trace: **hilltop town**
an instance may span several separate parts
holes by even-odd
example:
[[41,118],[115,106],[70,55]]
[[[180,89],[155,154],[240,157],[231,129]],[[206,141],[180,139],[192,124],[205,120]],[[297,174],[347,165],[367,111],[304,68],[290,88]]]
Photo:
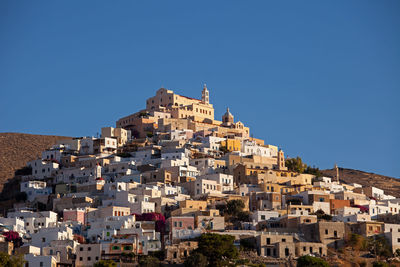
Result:
[[252,137],[250,128],[240,121],[236,121],[233,113],[228,107],[220,120],[216,119],[209,91],[204,84],[200,99],[180,95],[163,87],[145,101],[145,109],[118,119],[113,127],[101,127],[101,136],[57,139],[55,145],[43,151],[40,158],[27,162],[26,166],[16,173],[16,182],[5,185],[3,195],[13,199],[11,209],[4,209],[0,222],[0,251],[14,258],[20,257],[29,267],[84,266],[199,266],[292,266],[303,261],[321,260],[320,264],[327,262],[333,266],[352,262],[366,266],[375,261],[395,261],[400,254],[400,199],[376,187],[344,182],[337,166],[332,177],[326,177],[317,169],[301,170],[295,166],[296,159],[287,159],[277,144],[267,144],[264,140]]

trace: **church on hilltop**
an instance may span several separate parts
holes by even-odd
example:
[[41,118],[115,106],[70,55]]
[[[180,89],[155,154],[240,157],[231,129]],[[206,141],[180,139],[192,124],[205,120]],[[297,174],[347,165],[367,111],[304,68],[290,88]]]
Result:
[[214,108],[210,101],[210,92],[205,84],[201,93],[201,99],[192,98],[174,93],[172,90],[161,88],[157,91],[155,96],[151,97],[146,100],[146,109],[140,111],[125,117],[119,119],[116,123],[116,127],[131,130],[133,137],[139,138],[143,138],[152,133],[159,131],[166,132],[173,130],[182,130],[189,129],[195,132],[203,131],[205,135],[212,134],[223,137],[227,136],[249,138],[249,128],[244,126],[242,122],[234,122],[234,118],[228,108],[226,113],[222,117],[222,121],[215,120]]

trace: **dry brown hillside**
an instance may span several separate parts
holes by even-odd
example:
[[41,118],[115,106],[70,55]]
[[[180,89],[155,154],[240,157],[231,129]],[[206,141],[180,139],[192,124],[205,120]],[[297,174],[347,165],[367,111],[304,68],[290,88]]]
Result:
[[[55,144],[57,140],[71,138],[71,137],[40,135],[16,133],[0,133],[0,151],[2,152],[0,155],[0,191],[7,179],[14,177],[14,171],[25,166],[27,162],[40,157],[42,151],[50,147]],[[351,169],[340,168],[340,178],[343,182],[350,183],[358,183],[367,186],[374,186],[385,190],[385,192],[394,196],[400,197],[400,179],[390,177]],[[322,171],[325,176],[333,177],[335,173],[333,169]]]
[[71,137],[40,135],[17,133],[0,133],[0,152],[1,150],[0,159],[0,190],[3,186],[3,185],[8,179],[13,177],[15,170],[25,166],[28,161],[35,159],[41,156],[41,152],[55,144],[57,140],[71,138]]
[[[356,183],[360,184],[364,186],[373,186],[384,190],[386,194],[392,195],[396,197],[400,197],[400,179],[372,173],[365,172],[363,171],[343,168],[339,168],[339,174],[340,180],[346,183]],[[336,174],[334,169],[330,169],[326,170],[322,170],[322,173],[326,176],[331,177],[335,177]]]

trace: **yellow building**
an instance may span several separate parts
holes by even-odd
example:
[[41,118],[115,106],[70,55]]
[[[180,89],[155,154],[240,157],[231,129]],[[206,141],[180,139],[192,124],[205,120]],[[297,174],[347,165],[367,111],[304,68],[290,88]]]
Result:
[[228,151],[240,151],[241,149],[241,141],[238,139],[226,139],[225,141],[221,141],[221,147],[225,147]]
[[206,210],[207,208],[207,201],[189,200],[179,201],[179,207],[182,208],[187,208],[199,210]]
[[156,93],[156,95],[146,100],[146,111],[161,110],[171,110],[171,118],[186,118],[194,116],[214,120],[214,112],[213,105],[209,103],[209,94],[208,90],[205,85],[202,92],[202,100],[179,95],[174,93],[172,90],[168,90],[164,88],[159,89]]

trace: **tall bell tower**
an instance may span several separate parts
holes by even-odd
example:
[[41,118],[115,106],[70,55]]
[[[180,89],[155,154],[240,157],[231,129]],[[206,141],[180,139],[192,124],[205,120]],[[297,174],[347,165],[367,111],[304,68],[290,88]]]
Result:
[[202,91],[202,102],[207,103],[205,104],[209,104],[209,92],[206,86],[206,85],[205,83]]

